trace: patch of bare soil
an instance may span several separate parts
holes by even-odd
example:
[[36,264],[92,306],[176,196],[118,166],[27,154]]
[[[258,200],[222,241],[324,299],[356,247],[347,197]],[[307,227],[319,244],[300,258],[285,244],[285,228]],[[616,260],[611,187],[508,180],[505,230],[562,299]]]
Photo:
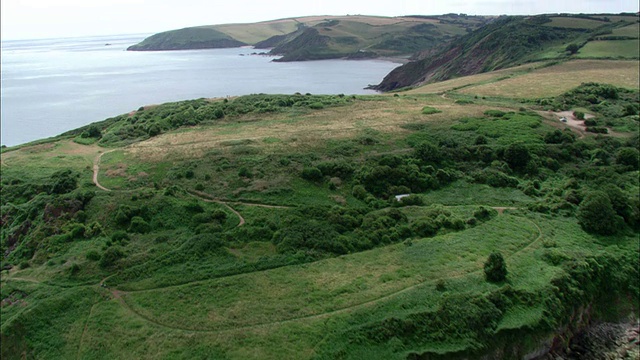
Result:
[[110,177],[122,177],[126,176],[126,171],[127,167],[124,163],[119,163],[115,169],[110,169],[106,171],[105,172],[105,176]]
[[[586,131],[586,127],[583,120],[579,120],[574,116],[572,111],[564,111],[562,112],[555,112],[554,115],[557,116],[558,121],[561,121],[562,118],[565,118],[566,120],[565,124],[570,127],[577,130],[583,135]],[[585,114],[585,119],[589,119],[595,116],[590,114]]]
[[45,143],[47,144],[35,145],[24,149],[25,152],[30,153],[40,153],[49,151],[55,148],[56,144],[57,143]]

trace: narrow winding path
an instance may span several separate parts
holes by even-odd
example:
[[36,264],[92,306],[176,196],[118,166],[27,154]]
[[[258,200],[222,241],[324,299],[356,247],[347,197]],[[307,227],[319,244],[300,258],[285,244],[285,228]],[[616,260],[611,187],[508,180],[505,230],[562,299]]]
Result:
[[93,183],[99,188],[105,191],[109,192],[112,190],[103,186],[99,183],[98,178],[100,168],[99,166],[102,156],[117,150],[118,149],[114,149],[98,154],[94,160],[93,169]]

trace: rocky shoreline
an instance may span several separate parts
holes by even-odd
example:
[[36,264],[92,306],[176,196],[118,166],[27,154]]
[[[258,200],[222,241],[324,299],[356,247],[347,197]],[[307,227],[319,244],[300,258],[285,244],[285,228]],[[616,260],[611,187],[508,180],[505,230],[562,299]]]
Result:
[[540,360],[636,360],[640,359],[640,320],[636,318],[623,323],[601,323],[591,326],[576,334],[570,341],[568,346],[564,349],[557,351],[553,351],[537,359]]

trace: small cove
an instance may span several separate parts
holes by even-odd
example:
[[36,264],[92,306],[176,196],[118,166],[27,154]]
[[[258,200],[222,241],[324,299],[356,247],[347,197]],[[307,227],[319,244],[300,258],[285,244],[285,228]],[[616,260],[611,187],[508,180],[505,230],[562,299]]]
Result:
[[141,40],[147,35],[120,35],[79,38],[8,41],[2,42],[2,73],[1,144],[11,146],[56,135],[87,124],[134,110],[144,105],[199,98],[210,98],[262,93],[292,94],[296,92],[318,94],[374,94],[374,91],[363,89],[368,85],[377,83],[398,64],[381,60],[330,60],[286,63],[272,62],[273,57],[254,54],[263,51],[248,47],[242,48],[154,52],[136,52],[124,51],[128,46]]

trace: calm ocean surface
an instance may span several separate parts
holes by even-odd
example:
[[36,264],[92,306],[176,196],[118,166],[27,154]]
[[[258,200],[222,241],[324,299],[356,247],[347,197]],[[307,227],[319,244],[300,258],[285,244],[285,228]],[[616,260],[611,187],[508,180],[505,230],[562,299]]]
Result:
[[272,57],[249,55],[263,50],[244,48],[164,52],[126,52],[126,47],[142,40],[147,35],[13,41],[2,42],[1,57],[1,144],[11,146],[56,135],[83,125],[134,110],[143,105],[206,97],[218,97],[259,93],[292,94],[296,92],[319,94],[368,94],[376,92],[362,89],[368,85],[379,83],[385,75],[398,65],[387,61],[371,60],[354,61],[334,60],[288,63],[271,62]]

